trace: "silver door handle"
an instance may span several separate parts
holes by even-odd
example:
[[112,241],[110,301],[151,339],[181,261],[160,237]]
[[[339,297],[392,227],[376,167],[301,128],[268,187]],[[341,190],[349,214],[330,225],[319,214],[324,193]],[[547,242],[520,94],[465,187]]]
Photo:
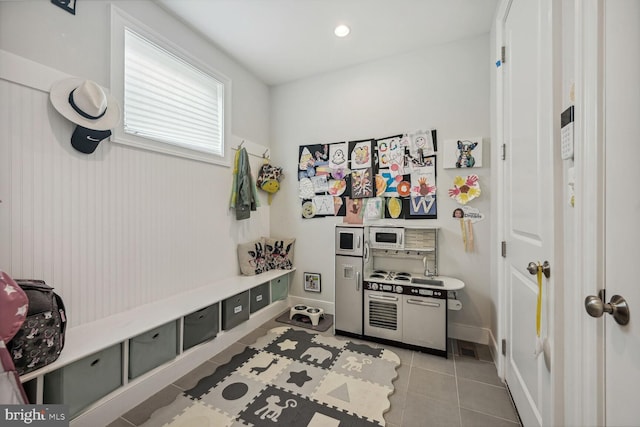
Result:
[[361,244],[361,239],[359,235],[357,238],[357,243],[356,247],[359,248],[360,248]]
[[360,289],[360,271],[356,272],[356,291],[359,291]]
[[396,297],[392,297],[381,295],[368,295],[368,298],[373,299],[383,300],[388,301],[398,301],[398,298]]
[[432,307],[440,307],[440,305],[439,303],[427,302],[419,300],[412,299],[408,299],[407,302],[409,304],[425,306]]
[[585,302],[585,309],[590,316],[598,318],[602,316],[605,312],[612,315],[617,323],[621,325],[625,325],[628,324],[630,317],[629,307],[625,299],[621,296],[617,295],[613,295],[609,303],[604,303],[601,296],[604,296],[602,290],[600,296],[591,295],[586,297]]
[[[541,266],[542,266],[542,272],[547,279],[551,278],[550,277],[550,265],[548,261],[544,261]],[[531,275],[536,275],[537,273],[538,268],[538,264],[533,262],[530,262],[527,267],[527,269]]]

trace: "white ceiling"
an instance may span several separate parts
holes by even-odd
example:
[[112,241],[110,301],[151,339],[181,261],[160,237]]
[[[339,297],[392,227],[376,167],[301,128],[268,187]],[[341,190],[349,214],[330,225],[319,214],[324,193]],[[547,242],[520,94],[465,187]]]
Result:
[[[434,45],[472,37],[489,33],[497,0],[158,0],[159,4],[207,38],[242,64],[265,83],[274,85]],[[333,33],[333,28],[341,23],[351,26],[351,35],[339,40]]]

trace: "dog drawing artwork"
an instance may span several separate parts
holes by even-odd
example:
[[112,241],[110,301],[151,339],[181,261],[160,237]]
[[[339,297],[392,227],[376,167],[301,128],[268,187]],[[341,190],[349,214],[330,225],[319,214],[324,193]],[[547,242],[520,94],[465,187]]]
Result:
[[297,402],[292,399],[286,399],[284,406],[279,405],[280,401],[280,397],[276,395],[272,395],[266,398],[267,404],[263,407],[254,412],[255,415],[260,416],[260,419],[264,420],[266,418],[270,420],[275,423],[279,422],[278,421],[278,417],[282,414],[283,410],[292,407],[292,408],[297,406]]
[[474,157],[471,152],[478,146],[478,142],[473,142],[466,140],[462,141],[458,140],[457,143],[457,148],[459,153],[457,160],[455,164],[456,168],[461,168],[465,167],[469,168],[474,167],[476,162]]

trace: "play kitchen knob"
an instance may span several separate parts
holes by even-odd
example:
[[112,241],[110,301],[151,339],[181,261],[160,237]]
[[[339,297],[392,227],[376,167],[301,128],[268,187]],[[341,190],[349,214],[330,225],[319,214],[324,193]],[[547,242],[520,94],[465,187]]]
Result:
[[622,296],[614,295],[611,299],[609,303],[604,303],[601,297],[605,294],[601,291],[599,296],[591,295],[586,297],[585,302],[585,309],[590,316],[597,318],[602,316],[605,312],[612,315],[617,323],[621,325],[625,325],[629,323],[630,314],[628,305],[626,301]]

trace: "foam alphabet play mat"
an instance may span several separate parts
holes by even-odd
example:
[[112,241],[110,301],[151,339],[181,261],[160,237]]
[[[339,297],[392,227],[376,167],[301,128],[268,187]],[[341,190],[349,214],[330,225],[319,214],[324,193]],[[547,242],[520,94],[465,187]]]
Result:
[[201,379],[196,386],[183,392],[171,405],[175,406],[173,419],[157,424],[174,427],[237,426],[350,426],[385,426],[384,414],[390,407],[389,397],[394,391],[392,382],[397,376],[396,370],[400,363],[399,357],[392,351],[288,327],[279,327],[273,329],[213,373]]

